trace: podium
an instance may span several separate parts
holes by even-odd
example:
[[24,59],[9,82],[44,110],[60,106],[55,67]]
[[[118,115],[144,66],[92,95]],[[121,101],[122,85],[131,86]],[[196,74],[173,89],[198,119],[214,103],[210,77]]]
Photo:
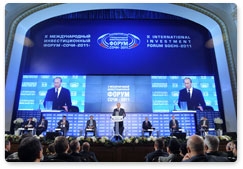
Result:
[[115,132],[111,138],[110,137],[111,141],[115,136],[119,136],[122,140],[123,138],[121,134],[120,136],[119,129],[119,122],[122,122],[123,120],[123,116],[111,116],[112,121],[115,122]]

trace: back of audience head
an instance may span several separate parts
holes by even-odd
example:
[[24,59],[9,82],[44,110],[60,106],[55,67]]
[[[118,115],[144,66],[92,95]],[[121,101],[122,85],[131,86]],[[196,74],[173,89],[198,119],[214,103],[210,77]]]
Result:
[[89,152],[90,148],[90,144],[88,142],[84,142],[82,145],[82,151],[84,151]]
[[196,135],[192,135],[192,137],[191,135],[187,141],[187,149],[188,153],[189,153],[192,155],[190,156],[199,155],[205,154],[204,151],[204,141],[200,136]]
[[205,151],[208,152],[213,152],[218,151],[219,146],[219,142],[220,142],[218,137],[216,136],[210,135],[206,135],[204,141]]
[[69,143],[65,136],[60,136],[56,137],[54,142],[55,148],[56,153],[58,154],[67,153],[69,149]]
[[20,160],[20,161],[25,162],[40,162],[43,157],[43,153],[42,146],[39,140],[35,137],[27,137],[23,139],[22,140],[18,148],[18,156]]
[[164,140],[161,138],[159,138],[155,140],[154,145],[155,150],[163,150],[164,146]]
[[30,137],[32,137],[34,136],[30,133],[25,133],[23,134],[22,134],[19,140],[19,144],[24,138]]
[[73,152],[79,152],[80,150],[80,144],[78,140],[72,140],[70,143],[70,150]]
[[51,155],[56,153],[55,150],[55,145],[56,144],[53,143],[49,144],[47,150],[48,148],[48,155]]
[[184,156],[187,154],[187,144],[185,143],[181,143],[180,148],[180,153],[183,157]]
[[180,154],[180,145],[179,141],[175,138],[171,138],[168,143],[167,148],[167,152],[169,152],[173,154]]

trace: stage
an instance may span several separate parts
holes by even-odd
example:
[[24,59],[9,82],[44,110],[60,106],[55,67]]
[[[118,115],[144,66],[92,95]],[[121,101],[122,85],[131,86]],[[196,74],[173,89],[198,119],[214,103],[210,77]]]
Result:
[[[192,135],[198,132],[198,127],[201,116],[206,116],[209,120],[209,128],[214,128],[213,118],[220,117],[220,112],[216,111],[206,112],[181,112],[168,112],[154,113],[150,112],[146,113],[142,113],[126,112],[126,116],[124,120],[124,128],[123,137],[138,136],[142,136],[142,123],[147,116],[155,129],[151,135],[156,137],[165,136],[170,136],[169,123],[173,114],[179,122],[179,126],[184,133],[188,136]],[[41,112],[40,110],[34,111],[27,110],[25,111],[18,111],[16,116],[22,118],[25,120],[32,116],[39,120],[40,120],[43,115],[48,121],[48,125],[47,132],[53,132],[57,126],[58,121],[62,118],[63,115],[66,115],[70,125],[67,135],[76,137],[84,135],[84,129],[87,121],[92,114],[97,123],[97,133],[99,137],[104,136],[111,137],[113,134],[114,121],[113,123],[111,119],[112,112],[100,113],[97,112],[93,113],[67,112],[57,112],[45,111]],[[210,131],[209,135],[210,134],[216,135],[214,131]]]

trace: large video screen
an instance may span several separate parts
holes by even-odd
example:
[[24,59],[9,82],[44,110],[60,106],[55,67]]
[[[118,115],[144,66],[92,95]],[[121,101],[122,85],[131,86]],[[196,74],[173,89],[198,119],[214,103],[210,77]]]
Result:
[[136,75],[185,75],[189,73],[192,75],[214,75],[214,53],[211,48],[205,46],[211,38],[210,34],[207,29],[196,23],[185,20],[175,20],[171,21],[165,20],[156,20],[152,19],[144,20],[135,19],[129,20],[80,20],[57,18],[51,18],[32,27],[26,35],[31,41],[33,45],[30,47],[26,47],[23,56],[26,56],[26,63],[22,71],[26,74],[84,74],[115,75],[119,74]]
[[[69,89],[71,93],[72,104],[79,107],[80,112],[111,112],[116,107],[116,103],[120,102],[127,112],[169,112],[175,109],[180,110],[177,104],[178,100],[179,89],[184,88],[183,80],[186,76],[128,76],[114,75],[110,76],[106,75],[93,76],[89,75],[85,76],[77,75],[23,75],[22,80],[18,110],[30,110],[45,109],[43,103],[47,90],[53,87],[53,79],[57,76],[62,77],[62,86]],[[218,100],[216,90],[215,81],[213,76],[190,76],[193,87],[200,89],[202,91],[206,104],[213,107],[215,111],[218,111]]]

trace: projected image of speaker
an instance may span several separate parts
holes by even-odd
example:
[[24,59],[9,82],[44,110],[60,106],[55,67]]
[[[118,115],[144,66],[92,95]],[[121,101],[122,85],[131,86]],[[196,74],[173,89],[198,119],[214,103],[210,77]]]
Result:
[[46,140],[54,140],[56,137],[61,135],[61,133],[59,132],[47,132],[46,135]]

